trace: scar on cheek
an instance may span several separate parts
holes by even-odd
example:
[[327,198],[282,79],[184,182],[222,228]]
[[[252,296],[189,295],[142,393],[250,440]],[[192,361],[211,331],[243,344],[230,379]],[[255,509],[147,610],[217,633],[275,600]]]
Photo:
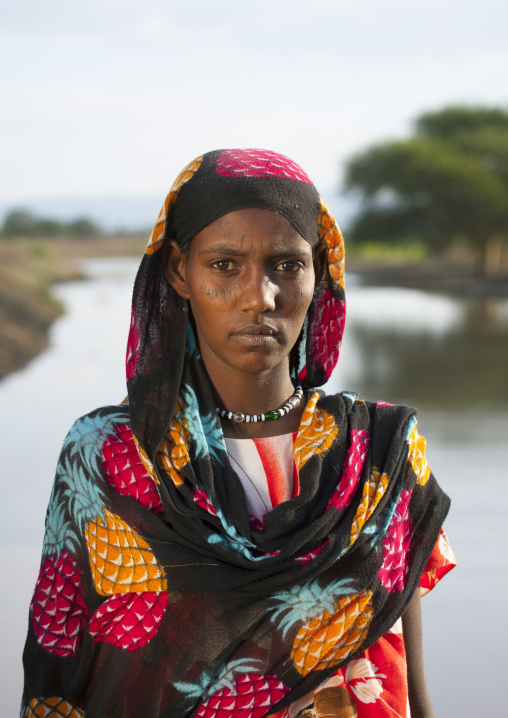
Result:
[[200,285],[200,294],[208,298],[212,302],[220,300],[224,303],[236,297],[239,287],[235,286],[229,289],[210,288],[204,283]]

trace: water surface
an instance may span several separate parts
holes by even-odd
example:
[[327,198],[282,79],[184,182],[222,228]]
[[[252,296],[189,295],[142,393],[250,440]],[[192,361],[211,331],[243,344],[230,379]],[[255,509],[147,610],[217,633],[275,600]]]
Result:
[[[413,290],[362,287],[352,276],[348,282],[348,321],[339,365],[327,388],[330,392],[353,388],[368,399],[407,403],[418,406],[421,432],[428,438],[428,458],[439,481],[452,498],[452,509],[445,525],[460,564],[424,601],[424,638],[427,674],[437,716],[456,718],[498,715],[504,709],[504,646],[508,637],[504,615],[508,585],[506,550],[508,542],[507,502],[508,496],[508,303],[469,303]],[[3,499],[0,525],[2,653],[0,715],[17,715],[21,690],[21,654],[26,630],[28,607],[38,570],[45,512],[59,451],[66,432],[77,417],[101,405],[117,403],[125,396],[124,357],[130,314],[130,297],[137,260],[115,258],[84,262],[89,280],[61,285],[55,290],[68,312],[52,326],[50,348],[21,371],[0,383],[0,458]]]

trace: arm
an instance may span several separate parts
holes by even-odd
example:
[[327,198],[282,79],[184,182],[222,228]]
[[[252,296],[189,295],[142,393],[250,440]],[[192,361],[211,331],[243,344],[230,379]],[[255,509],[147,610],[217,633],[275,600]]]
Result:
[[409,701],[412,718],[435,718],[425,679],[423,659],[421,602],[419,586],[415,592],[408,607],[402,617],[403,634],[406,650],[408,678]]

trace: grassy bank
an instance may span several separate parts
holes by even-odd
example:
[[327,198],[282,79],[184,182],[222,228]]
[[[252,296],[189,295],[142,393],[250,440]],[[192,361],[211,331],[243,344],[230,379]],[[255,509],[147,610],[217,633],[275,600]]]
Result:
[[407,247],[373,244],[359,249],[353,246],[346,249],[346,267],[348,272],[358,274],[364,283],[370,286],[386,286],[412,288],[455,296],[482,300],[508,298],[508,251],[504,255],[500,273],[496,276],[482,277],[475,274],[474,259],[464,247],[456,247],[439,255],[430,255],[422,245],[411,245]]
[[0,241],[0,379],[21,368],[47,346],[49,325],[63,312],[63,308],[51,293],[51,287],[56,283],[80,278],[79,258],[136,255],[142,255],[147,238],[131,237],[98,237],[91,239],[21,239]]

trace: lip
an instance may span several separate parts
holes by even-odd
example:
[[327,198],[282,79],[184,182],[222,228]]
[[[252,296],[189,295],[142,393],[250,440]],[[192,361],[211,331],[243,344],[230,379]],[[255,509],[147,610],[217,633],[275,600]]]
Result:
[[260,325],[250,325],[241,329],[234,333],[236,335],[258,335],[275,336],[278,334],[277,330],[273,326],[266,324],[262,324]]
[[267,324],[263,324],[261,325],[250,325],[239,330],[233,333],[233,336],[239,340],[252,344],[253,343],[259,343],[261,344],[277,340],[280,333],[272,326]]

